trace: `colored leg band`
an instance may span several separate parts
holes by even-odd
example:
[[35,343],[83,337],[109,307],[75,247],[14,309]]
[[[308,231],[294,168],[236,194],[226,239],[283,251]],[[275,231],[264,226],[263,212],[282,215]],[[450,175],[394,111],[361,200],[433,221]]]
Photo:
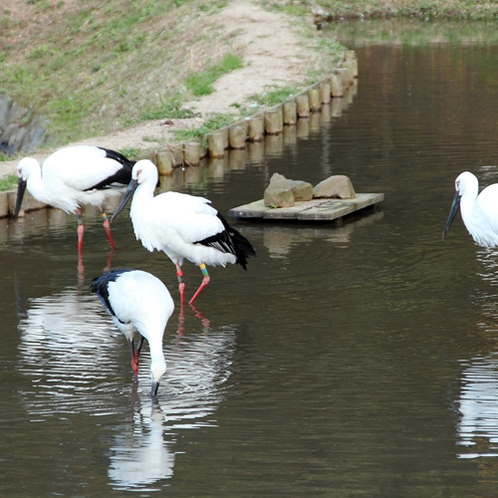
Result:
[[202,273],[203,277],[207,277],[209,276],[208,271],[205,264],[203,262],[199,267]]
[[177,269],[177,279],[178,283],[183,283],[184,281],[183,277],[183,273],[181,269]]

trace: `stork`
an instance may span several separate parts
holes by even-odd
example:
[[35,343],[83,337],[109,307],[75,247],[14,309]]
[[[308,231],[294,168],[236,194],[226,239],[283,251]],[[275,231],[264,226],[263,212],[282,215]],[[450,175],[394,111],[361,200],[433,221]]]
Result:
[[248,258],[257,254],[249,241],[228,223],[218,211],[209,205],[211,201],[205,198],[171,191],[154,196],[154,191],[158,178],[157,167],[149,160],[140,160],[133,166],[132,179],[118,207],[111,218],[111,222],[116,218],[133,195],[130,213],[135,235],[149,251],[162,250],[175,265],[182,305],[184,301],[185,285],[182,268],[183,260],[187,259],[200,267],[203,278],[201,283],[188,304],[193,303],[209,282],[210,278],[206,265],[220,265],[224,266],[228,263],[239,263],[245,271]]
[[131,174],[132,168],[135,163],[116,151],[100,147],[88,145],[63,147],[47,157],[41,167],[36,159],[29,157],[21,159],[16,167],[19,179],[14,217],[18,216],[26,188],[39,201],[49,205],[77,215],[78,225],[77,233],[78,237],[78,252],[81,256],[84,228],[81,213],[81,205],[90,204],[99,208],[111,247],[115,247],[110,228],[109,221],[103,209],[103,204],[108,198],[120,195],[131,180]]
[[166,370],[166,364],[163,352],[163,335],[168,321],[174,309],[174,304],[170,294],[165,285],[156,277],[149,273],[140,270],[126,269],[119,269],[106,272],[92,281],[91,290],[97,294],[107,311],[112,315],[114,323],[130,342],[132,357],[131,364],[134,375],[138,376],[139,358],[144,339],[148,340],[150,351],[151,392],[152,398],[156,396],[161,378]]
[[477,177],[471,172],[465,171],[456,178],[455,185],[455,194],[448,218],[442,237],[444,238],[449,230],[459,208],[461,209],[461,213],[462,219],[468,231],[476,243],[482,246],[489,247],[494,247],[498,246],[498,184],[493,184],[487,187],[478,195],[479,186]]

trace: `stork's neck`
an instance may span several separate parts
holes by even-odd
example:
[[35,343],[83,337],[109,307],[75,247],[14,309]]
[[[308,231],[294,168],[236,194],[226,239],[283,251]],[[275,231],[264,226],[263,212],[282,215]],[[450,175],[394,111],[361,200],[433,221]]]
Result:
[[49,194],[44,184],[41,173],[41,169],[39,167],[33,169],[30,173],[26,183],[28,191],[39,201],[47,204],[51,204],[51,199]]
[[150,338],[149,343],[151,361],[150,370],[151,368],[152,377],[158,382],[166,370],[166,364],[163,352],[162,335],[161,333],[156,337]]

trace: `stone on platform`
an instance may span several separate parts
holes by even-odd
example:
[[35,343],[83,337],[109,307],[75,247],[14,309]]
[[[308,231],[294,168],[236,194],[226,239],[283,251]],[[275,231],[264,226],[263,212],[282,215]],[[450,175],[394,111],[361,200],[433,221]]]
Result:
[[294,201],[307,201],[313,199],[313,187],[311,183],[300,180],[288,180],[290,186],[294,197]]
[[313,198],[331,198],[350,199],[355,197],[356,193],[351,181],[346,175],[334,175],[317,184],[313,189]]
[[278,208],[287,207],[292,207],[294,204],[294,195],[290,183],[284,176],[277,173],[274,173],[270,180],[270,182],[264,193],[264,205],[268,207]]

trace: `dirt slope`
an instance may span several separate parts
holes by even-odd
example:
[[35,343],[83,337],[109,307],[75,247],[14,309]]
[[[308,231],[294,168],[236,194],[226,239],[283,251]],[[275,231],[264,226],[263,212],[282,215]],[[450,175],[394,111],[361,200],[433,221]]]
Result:
[[[215,84],[215,93],[188,103],[189,107],[201,116],[184,120],[173,120],[166,124],[161,120],[149,121],[130,129],[87,140],[83,142],[120,150],[127,148],[147,149],[154,145],[172,142],[172,130],[199,126],[210,113],[225,113],[236,112],[232,103],[243,104],[250,95],[261,93],[267,87],[273,85],[285,85],[291,82],[303,82],[309,72],[327,67],[328,62],[323,54],[313,48],[313,44],[317,42],[297,27],[296,19],[287,15],[264,10],[256,0],[231,0],[226,8],[217,13],[213,21],[227,31],[230,36],[233,49],[244,61],[244,67],[220,78]],[[0,176],[14,173],[17,161],[0,163]],[[32,155],[42,161],[50,152],[49,150]]]

